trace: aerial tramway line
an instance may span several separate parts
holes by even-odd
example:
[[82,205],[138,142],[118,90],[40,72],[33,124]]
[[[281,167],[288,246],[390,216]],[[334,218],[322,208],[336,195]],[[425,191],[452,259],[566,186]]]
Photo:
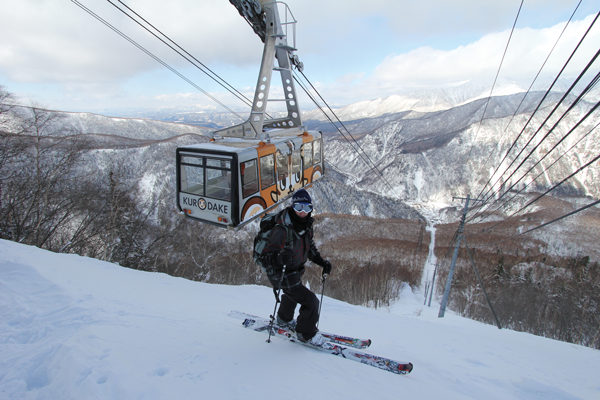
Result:
[[[302,123],[294,81],[302,88],[326,118],[359,155],[369,169],[377,173],[391,191],[396,192],[381,172],[303,73],[303,65],[295,54],[295,28],[297,22],[286,4],[280,1],[262,0],[230,0],[264,43],[263,56],[254,97],[252,102],[149,22],[120,0],[114,1],[106,0],[112,5],[246,104],[251,106],[250,118],[241,124],[215,131],[209,143],[203,143],[178,148],[176,152],[176,202],[179,210],[189,218],[227,228],[238,229],[284,202],[296,191],[310,186],[325,175],[323,138],[321,132],[306,130]],[[70,0],[76,5],[226,109],[243,120],[238,114],[159,58],[76,0]],[[269,99],[272,71],[280,72],[284,95],[284,99]],[[282,118],[272,118],[265,110],[268,101],[281,101],[286,103],[287,115]],[[294,66],[339,124],[336,124],[293,71]],[[280,17],[278,3],[284,7],[283,22]],[[287,41],[290,35],[293,39],[291,44]]]
[[[324,175],[323,143],[321,132],[307,132],[302,123],[296,95],[292,70],[293,65],[301,72],[303,66],[295,54],[295,29],[296,21],[285,3],[264,0],[229,0],[250,24],[265,44],[259,76],[249,120],[241,124],[215,131],[210,142],[178,148],[176,152],[177,177],[176,196],[178,208],[188,217],[204,222],[230,228],[239,228],[280,204],[298,189],[308,187]],[[110,0],[106,0],[112,5],[248,105],[248,99],[120,0],[120,6]],[[275,101],[268,98],[273,70],[280,72],[285,98],[276,100],[286,102],[287,117],[265,119],[267,101]],[[187,82],[239,117],[235,112],[209,94],[166,63],[76,0],[71,1]],[[284,22],[280,20],[277,4],[284,5]],[[288,37],[291,30],[294,47],[288,44]],[[275,58],[278,65],[274,67]]]
[[[306,130],[302,123],[294,82],[292,68],[302,69],[303,65],[295,54],[295,27],[296,21],[285,3],[253,0],[230,0],[264,43],[263,57],[249,119],[241,124],[215,131],[210,142],[181,147],[176,150],[177,184],[176,196],[178,207],[186,216],[204,222],[224,227],[237,229],[285,201],[297,190],[307,187],[324,176],[323,138],[320,132]],[[265,119],[266,107],[268,101],[282,101],[286,103],[287,114],[284,118]],[[285,99],[268,99],[273,71],[280,72]],[[280,19],[278,3],[284,6],[284,21]],[[291,31],[293,42],[288,44],[288,35]]]

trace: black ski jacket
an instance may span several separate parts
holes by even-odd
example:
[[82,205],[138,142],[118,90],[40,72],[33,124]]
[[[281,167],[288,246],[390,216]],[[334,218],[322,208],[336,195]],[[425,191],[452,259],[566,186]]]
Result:
[[[293,222],[289,214],[294,212],[292,208],[288,207],[277,214],[276,219],[277,225],[273,228],[267,244],[263,250],[263,259],[270,265],[274,267],[274,274],[268,276],[271,283],[278,282],[281,278],[282,265],[278,265],[277,258],[277,254],[286,247],[290,247],[294,253],[292,265],[286,266],[286,275],[281,288],[291,287],[301,284],[299,277],[304,273],[304,264],[309,260],[320,266],[324,260],[317,249],[313,240],[313,232],[312,225],[315,219],[310,217],[302,230],[298,231],[299,228]],[[292,236],[288,240],[288,234]]]

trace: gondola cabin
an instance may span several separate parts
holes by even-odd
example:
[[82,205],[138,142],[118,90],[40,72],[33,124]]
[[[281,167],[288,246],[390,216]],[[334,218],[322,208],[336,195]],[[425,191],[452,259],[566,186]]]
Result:
[[[238,228],[277,206],[297,190],[307,187],[324,175],[323,138],[320,132],[307,132],[302,123],[294,82],[293,67],[302,72],[303,65],[295,54],[295,27],[296,21],[285,3],[266,0],[232,0],[231,2],[248,22],[264,43],[264,50],[250,115],[246,122],[214,132],[212,142],[181,147],[176,150],[177,180],[177,203],[180,211],[190,218],[228,228]],[[266,113],[267,102],[284,102],[287,112],[283,118],[273,118]],[[279,72],[281,79],[282,98],[270,100],[269,95],[273,71]],[[284,6],[283,22],[279,15],[277,4]],[[293,35],[293,43],[288,43],[288,32]]]
[[177,148],[177,194],[178,207],[186,216],[216,225],[233,228],[240,227],[272,208],[287,198],[297,190],[309,186],[323,176],[324,168],[322,136],[320,132],[307,132],[282,130],[280,136],[275,136],[268,142],[255,140],[250,144],[248,139],[224,138],[218,141]]

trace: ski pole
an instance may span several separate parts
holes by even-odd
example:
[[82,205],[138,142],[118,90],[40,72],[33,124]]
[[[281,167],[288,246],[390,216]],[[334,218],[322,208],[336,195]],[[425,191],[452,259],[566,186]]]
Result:
[[319,306],[319,319],[317,322],[317,329],[320,321],[321,311],[323,300],[324,291],[327,274],[324,273],[322,276],[322,291],[321,298]]
[[276,299],[273,315],[271,315],[271,321],[269,331],[269,336],[267,340],[267,343],[271,343],[270,339],[272,334],[274,322],[275,317],[277,309],[277,306],[280,301],[279,297],[281,292],[281,288],[283,280],[284,275],[286,270],[286,265],[284,265],[282,270],[282,274],[279,283],[277,292],[274,291]]

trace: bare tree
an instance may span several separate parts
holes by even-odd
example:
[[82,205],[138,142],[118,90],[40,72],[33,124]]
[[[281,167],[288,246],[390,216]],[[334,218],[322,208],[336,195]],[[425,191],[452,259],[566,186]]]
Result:
[[5,225],[3,233],[13,240],[54,250],[51,238],[64,223],[73,217],[73,192],[76,191],[78,178],[76,168],[86,147],[85,141],[75,132],[65,129],[60,123],[60,114],[33,107],[25,109],[21,109],[20,115],[15,116],[21,128],[18,133],[8,133],[6,139],[11,145],[10,151],[18,151],[5,158],[5,162],[2,166],[2,205],[0,212]]

